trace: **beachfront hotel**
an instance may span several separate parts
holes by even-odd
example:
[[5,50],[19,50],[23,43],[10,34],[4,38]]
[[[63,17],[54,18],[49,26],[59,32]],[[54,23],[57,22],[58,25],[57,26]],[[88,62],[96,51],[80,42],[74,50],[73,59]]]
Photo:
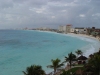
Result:
[[72,26],[73,25],[69,24],[67,25],[66,26],[66,33],[70,33],[71,31]]
[[77,34],[86,34],[87,33],[87,29],[83,27],[75,27],[75,30]]
[[74,32],[74,27],[73,29],[71,24],[69,24],[64,26],[59,26],[58,31],[62,33],[69,33]]

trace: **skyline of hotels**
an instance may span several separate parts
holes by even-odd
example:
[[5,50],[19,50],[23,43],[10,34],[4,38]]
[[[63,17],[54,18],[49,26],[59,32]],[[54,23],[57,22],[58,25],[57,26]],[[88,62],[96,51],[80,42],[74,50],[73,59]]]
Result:
[[55,32],[60,33],[64,33],[65,34],[70,33],[81,34],[90,35],[94,37],[96,37],[100,39],[100,28],[92,27],[87,27],[89,28],[83,27],[73,27],[73,25],[69,24],[65,25],[62,25],[57,28],[59,29],[55,29],[44,27],[42,27],[34,29],[30,29],[30,30],[34,30],[47,31]]
[[64,34],[70,33],[83,34],[91,35],[96,36],[94,35],[100,34],[100,28],[92,27],[87,27],[89,28],[83,27],[73,27],[73,25],[69,24],[65,25],[61,25],[57,28],[59,29],[55,29],[46,27],[34,28],[28,29],[27,27],[22,30],[35,30],[46,31],[50,31],[60,33],[66,33]]

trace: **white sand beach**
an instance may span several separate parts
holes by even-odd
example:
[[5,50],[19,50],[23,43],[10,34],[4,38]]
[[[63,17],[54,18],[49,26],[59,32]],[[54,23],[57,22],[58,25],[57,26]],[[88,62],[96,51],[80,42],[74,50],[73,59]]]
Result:
[[[76,37],[81,37],[90,39],[95,40],[99,42],[100,40],[100,38],[98,37],[94,37],[90,35],[91,36],[84,34],[79,34],[69,33],[66,35],[70,35]],[[65,69],[66,71],[70,69],[69,65],[67,64],[65,67]],[[97,51],[89,52],[91,51],[93,51],[91,50],[87,52],[88,55],[93,53]],[[99,49],[98,48],[98,50],[99,50]],[[86,53],[85,52],[85,54],[86,54]],[[59,74],[58,73],[58,75],[59,75]]]
[[83,48],[85,47],[82,48],[84,55],[88,57],[89,55],[90,54],[91,54],[98,51],[100,47],[100,38],[98,37],[93,37],[92,35],[80,34],[68,33],[67,35],[74,37],[76,37],[86,41],[90,42],[90,48]]
[[100,41],[100,38],[98,37],[93,37],[92,35],[80,34],[69,33],[67,33],[71,35],[84,37],[94,39]]

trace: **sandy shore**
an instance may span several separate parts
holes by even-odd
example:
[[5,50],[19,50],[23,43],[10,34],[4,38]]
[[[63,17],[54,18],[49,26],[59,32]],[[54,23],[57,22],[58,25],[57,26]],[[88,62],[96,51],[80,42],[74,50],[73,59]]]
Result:
[[80,34],[68,33],[70,35],[83,37],[94,39],[100,41],[100,38],[98,37],[93,37],[92,35]]
[[[70,35],[78,37],[79,35],[79,37],[83,37],[96,40],[99,41],[100,41],[100,38],[98,37],[94,37],[90,35],[83,34],[79,34],[69,33],[67,34]],[[65,66],[65,71],[69,70],[70,68],[68,64]],[[55,75],[59,75],[63,72],[61,72]]]
[[[77,36],[82,37],[90,39],[93,39],[99,41],[100,41],[100,38],[98,37],[92,37],[94,36],[83,34],[79,34],[69,33],[67,34],[63,34],[65,35],[69,35],[70,36],[71,35],[75,37],[79,37]],[[65,71],[69,70],[71,68],[67,65],[69,64],[66,64],[64,70],[65,68]],[[61,71],[59,71],[55,74],[58,75],[59,75],[63,72]],[[49,73],[49,75],[53,75],[51,74]]]

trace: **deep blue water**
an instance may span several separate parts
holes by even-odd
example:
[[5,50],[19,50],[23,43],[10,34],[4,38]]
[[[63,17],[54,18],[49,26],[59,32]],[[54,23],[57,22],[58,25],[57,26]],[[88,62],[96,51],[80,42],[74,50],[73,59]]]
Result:
[[51,64],[51,59],[55,59],[58,58],[64,61],[64,57],[67,56],[68,53],[73,52],[73,53],[78,49],[85,48],[83,47],[87,48],[87,46],[91,44],[91,42],[81,39],[80,39],[76,37],[69,36],[61,34],[54,33],[48,32],[42,32],[30,30],[0,30],[0,75],[25,75],[21,72],[26,70],[26,66],[27,67],[34,64],[42,66],[44,70],[49,72],[52,69],[48,69],[46,66],[50,64]]

